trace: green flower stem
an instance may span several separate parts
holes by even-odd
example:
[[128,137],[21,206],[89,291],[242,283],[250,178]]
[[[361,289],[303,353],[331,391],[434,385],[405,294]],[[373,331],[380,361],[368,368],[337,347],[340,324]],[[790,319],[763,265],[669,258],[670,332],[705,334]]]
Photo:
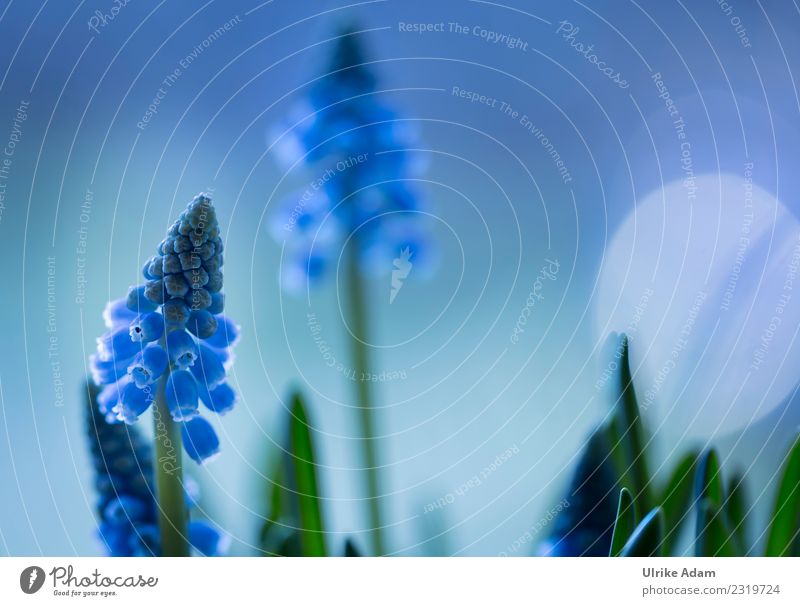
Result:
[[187,511],[182,480],[182,445],[179,424],[172,419],[166,404],[165,389],[168,372],[158,381],[154,407],[155,459],[156,491],[159,516],[159,525],[162,555],[170,557],[189,557],[189,550],[187,526]]
[[363,463],[365,467],[368,496],[369,513],[374,555],[384,555],[382,531],[382,519],[379,498],[380,492],[377,451],[375,440],[375,425],[370,382],[363,380],[370,370],[367,344],[368,318],[362,279],[360,275],[358,263],[358,243],[352,240],[346,267],[349,295],[349,323],[352,334],[354,380],[356,387],[356,397],[359,409]]

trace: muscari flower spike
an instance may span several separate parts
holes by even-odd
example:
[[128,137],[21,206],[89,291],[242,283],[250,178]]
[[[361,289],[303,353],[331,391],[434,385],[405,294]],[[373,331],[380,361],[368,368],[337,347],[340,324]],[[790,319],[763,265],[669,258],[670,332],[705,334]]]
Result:
[[[101,392],[94,385],[88,385],[89,399],[86,418],[90,452],[97,494],[96,512],[99,522],[99,535],[108,555],[124,557],[160,555],[160,539],[157,517],[157,505],[154,492],[152,451],[149,444],[135,427],[109,421],[99,400]],[[224,555],[230,539],[205,520],[192,520],[188,526],[189,543],[202,555],[211,556]],[[192,508],[196,499],[187,493],[187,507]]]
[[211,424],[199,417],[201,400],[207,409],[219,415],[230,411],[236,402],[235,390],[226,382],[226,373],[233,359],[232,350],[238,340],[239,328],[223,313],[224,305],[222,266],[223,262],[223,245],[214,208],[208,195],[197,195],[171,227],[158,248],[158,254],[148,259],[143,268],[145,284],[130,288],[127,298],[108,303],[103,315],[108,331],[98,339],[97,353],[90,358],[93,381],[102,388],[97,400],[98,409],[106,421],[133,424],[149,409],[155,398],[158,381],[165,377],[165,399],[173,420],[183,423],[181,430],[185,452],[198,463],[207,462],[219,452],[219,440]]
[[416,183],[424,168],[412,123],[401,118],[381,99],[375,77],[366,60],[356,32],[346,29],[337,40],[327,75],[315,81],[307,97],[294,111],[295,122],[277,142],[278,155],[290,168],[299,162],[325,177],[303,191],[291,195],[273,217],[271,231],[277,242],[286,241],[286,262],[282,271],[284,287],[291,290],[321,279],[336,262],[342,245],[349,237],[358,250],[360,267],[373,274],[391,270],[393,261],[406,247],[413,251],[417,272],[431,266],[435,259],[429,243],[427,218]]

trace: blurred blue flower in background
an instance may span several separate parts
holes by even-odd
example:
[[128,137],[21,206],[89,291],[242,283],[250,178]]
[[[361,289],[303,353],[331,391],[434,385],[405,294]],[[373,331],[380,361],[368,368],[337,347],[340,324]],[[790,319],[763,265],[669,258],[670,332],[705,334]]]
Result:
[[[430,214],[424,209],[419,184],[424,167],[424,151],[419,148],[413,121],[401,118],[383,101],[383,95],[360,44],[360,32],[347,28],[336,38],[327,72],[312,83],[305,99],[295,107],[287,131],[276,138],[275,146],[280,159],[289,171],[300,165],[316,175],[304,190],[293,194],[272,217],[271,232],[276,241],[285,243],[281,282],[285,290],[297,291],[324,278],[342,257],[353,350],[352,358],[356,376],[367,376],[370,370],[368,346],[369,307],[363,284],[366,276],[392,273],[394,290],[398,268],[408,274],[412,257],[419,276],[430,272],[434,258],[428,235]],[[359,410],[364,466],[369,497],[367,504],[373,538],[372,554],[384,553],[379,495],[378,458],[370,387],[362,381],[354,387]]]
[[[90,385],[87,421],[87,431],[97,493],[97,514],[99,521],[99,534],[109,556],[160,556],[160,540],[157,516],[157,506],[153,488],[153,460],[151,447],[135,427],[110,421],[98,400],[100,395],[95,387]],[[207,521],[193,519],[188,526],[189,543],[200,553],[207,556],[224,555],[230,540]],[[192,505],[191,490],[187,490],[187,503]]]
[[235,392],[225,380],[227,370],[233,361],[232,350],[238,340],[239,328],[223,314],[224,300],[222,285],[223,245],[214,208],[208,195],[197,195],[172,226],[158,248],[158,253],[143,265],[145,284],[131,288],[126,299],[109,302],[103,315],[109,331],[98,339],[97,353],[91,357],[90,364],[95,384],[104,386],[97,399],[98,409],[106,422],[134,423],[153,405],[158,389],[157,382],[166,375],[164,395],[170,415],[174,421],[183,423],[181,434],[186,453],[199,464],[211,460],[219,451],[219,440],[211,425],[198,417],[200,400],[210,410],[218,414],[227,413],[236,402]]
[[291,194],[272,218],[271,232],[277,242],[288,242],[282,278],[284,288],[295,290],[324,277],[336,262],[345,242],[357,248],[359,270],[374,274],[386,273],[404,248],[410,249],[420,270],[433,259],[427,228],[428,217],[417,181],[425,169],[424,157],[418,148],[416,131],[411,121],[401,118],[383,102],[374,75],[363,55],[356,31],[346,29],[337,40],[327,74],[313,83],[306,99],[296,106],[292,114],[293,121],[286,133],[277,138],[276,147],[279,158],[290,169],[299,164],[317,172],[317,176],[306,189]]

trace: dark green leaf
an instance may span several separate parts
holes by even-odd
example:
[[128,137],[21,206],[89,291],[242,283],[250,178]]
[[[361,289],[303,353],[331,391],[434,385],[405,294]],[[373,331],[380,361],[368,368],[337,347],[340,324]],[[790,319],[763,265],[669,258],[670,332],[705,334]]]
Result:
[[704,500],[710,501],[715,507],[720,508],[722,505],[724,496],[722,478],[718,456],[715,450],[711,449],[705,452],[700,459],[696,470],[694,487],[695,499],[695,503],[699,504]]
[[664,515],[661,507],[656,507],[648,513],[645,517],[637,526],[628,540],[625,544],[620,555],[624,557],[658,557],[663,555]]
[[674,544],[678,537],[678,532],[681,524],[687,518],[691,507],[692,484],[694,477],[695,468],[699,454],[692,452],[684,456],[676,465],[659,499],[659,503],[664,510],[665,522],[665,541],[664,550],[666,554],[671,554]]
[[552,525],[548,524],[548,535],[536,553],[551,556],[562,556],[607,557],[610,552],[612,533],[617,510],[619,485],[609,459],[610,448],[605,431],[598,429],[592,433],[585,445],[574,470],[565,499],[560,503]]
[[638,518],[635,503],[629,490],[623,487],[620,492],[618,509],[611,542],[610,556],[614,557],[619,556],[625,544],[632,534],[635,529],[638,522]]
[[716,504],[710,499],[703,499],[698,505],[698,529],[695,546],[695,555],[703,557],[732,557],[737,555],[734,538],[726,519]]
[[709,449],[703,453],[697,465],[694,482],[694,497],[693,501],[696,512],[695,532],[696,552],[705,547],[701,543],[709,522],[706,509],[708,504],[712,505],[717,510],[721,509],[724,497],[722,479],[718,455],[714,449]]
[[775,504],[768,532],[767,545],[765,552],[765,556],[790,556],[792,552],[792,545],[797,541],[800,534],[800,434],[790,449],[787,455],[778,487]]
[[746,517],[747,513],[745,492],[744,477],[740,474],[735,474],[728,483],[728,488],[726,493],[725,510],[727,520],[735,539],[737,546],[737,552],[744,552],[747,546]]
[[632,487],[633,483],[630,473],[630,467],[625,452],[625,446],[620,436],[615,418],[612,418],[604,427],[604,429],[609,447],[609,460],[615,476],[619,481],[620,487]]
[[648,510],[651,506],[651,479],[648,469],[645,450],[647,442],[646,435],[637,401],[631,374],[629,358],[629,349],[627,336],[623,334],[620,341],[620,358],[617,388],[617,393],[615,421],[618,425],[617,430],[624,447],[628,465],[634,499],[638,502],[641,510]]
[[262,550],[270,554],[286,556],[322,556],[326,554],[316,470],[313,441],[302,396],[297,393],[292,396],[288,426],[288,437],[282,454],[275,463],[273,471],[270,475],[270,488],[267,496],[270,506],[260,537]]
[[298,533],[295,527],[297,518],[293,512],[293,494],[286,484],[286,468],[284,458],[279,458],[273,466],[273,470],[270,474],[266,496],[269,506],[265,521],[261,529],[259,540],[262,552],[267,555],[290,557],[302,555]]
[[304,556],[325,556],[324,534],[320,506],[313,444],[304,403],[300,394],[296,393],[292,400],[290,427],[290,452],[293,457],[294,476],[298,503],[298,518],[300,523],[301,543]]

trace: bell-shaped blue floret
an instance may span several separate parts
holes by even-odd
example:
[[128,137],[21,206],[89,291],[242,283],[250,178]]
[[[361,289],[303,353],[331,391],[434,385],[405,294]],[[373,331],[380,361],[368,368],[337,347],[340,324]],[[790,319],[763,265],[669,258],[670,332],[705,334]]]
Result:
[[141,348],[140,344],[132,341],[128,328],[121,327],[114,330],[108,331],[104,335],[97,339],[97,350],[99,355],[106,360],[113,359],[123,359],[133,357]]
[[185,370],[176,370],[171,373],[167,380],[165,388],[165,397],[168,408],[173,420],[181,422],[188,421],[197,416],[199,406],[197,385],[192,374]]
[[218,327],[218,323],[215,317],[207,310],[196,310],[192,312],[187,325],[187,329],[198,338],[203,339],[207,339],[215,334]]
[[240,334],[240,329],[228,316],[222,315],[216,316],[217,324],[217,328],[213,335],[206,339],[205,343],[211,347],[218,349],[222,349],[235,346],[238,342]]
[[222,382],[212,390],[207,389],[201,385],[199,391],[201,400],[208,409],[218,414],[223,415],[232,409],[237,401],[237,395],[234,389],[226,382]]
[[96,385],[106,385],[115,383],[127,375],[127,369],[133,358],[115,358],[107,359],[97,354],[90,355],[89,364],[93,380]]
[[193,366],[199,354],[197,344],[190,334],[183,330],[176,330],[169,333],[166,341],[167,351],[170,360],[173,365],[180,369],[184,369]]
[[127,308],[137,314],[155,311],[158,307],[157,303],[149,299],[145,295],[145,286],[143,285],[130,287],[126,301]]
[[130,382],[130,378],[126,376],[122,378],[118,381],[104,386],[97,396],[97,404],[99,412],[108,423],[116,423],[118,420],[115,413],[113,411],[122,398],[122,393],[126,385]]
[[217,350],[208,347],[205,343],[201,342],[198,347],[199,351],[199,360],[191,367],[191,371],[198,383],[208,389],[213,389],[225,379],[226,371],[221,357],[217,354]]
[[188,529],[189,541],[194,548],[203,555],[209,557],[225,555],[228,549],[230,541],[228,535],[223,534],[206,521],[198,520],[189,522]]
[[185,450],[189,457],[198,463],[202,464],[211,460],[220,453],[220,443],[215,431],[209,422],[202,417],[198,416],[181,425],[181,430],[183,445]]
[[127,424],[134,424],[139,418],[150,406],[154,399],[154,394],[152,390],[148,388],[142,389],[138,388],[135,383],[131,382],[126,384],[122,391],[121,398],[113,410],[116,414],[118,420],[123,421]]
[[161,314],[157,312],[150,312],[137,316],[131,323],[129,327],[129,334],[132,341],[139,342],[148,343],[160,338],[164,333],[164,320]]
[[110,329],[118,328],[122,324],[128,325],[136,317],[137,313],[128,309],[126,298],[121,298],[107,303],[103,312],[103,318],[106,327]]
[[135,358],[133,364],[127,369],[130,375],[137,387],[143,388],[147,385],[153,384],[157,379],[161,377],[168,367],[168,358],[166,353],[160,345],[153,343],[148,346]]

